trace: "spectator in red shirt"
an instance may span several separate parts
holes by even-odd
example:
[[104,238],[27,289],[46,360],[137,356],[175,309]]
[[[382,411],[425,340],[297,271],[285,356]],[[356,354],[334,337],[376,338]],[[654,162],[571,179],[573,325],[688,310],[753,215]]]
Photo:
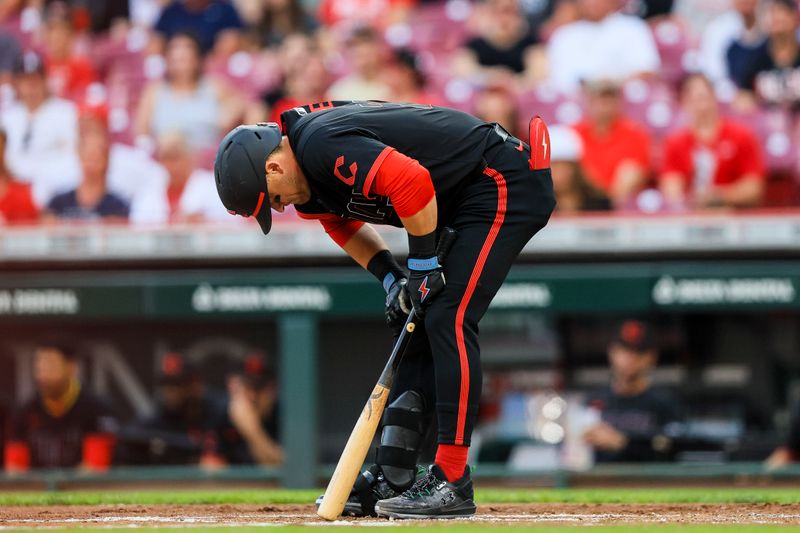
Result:
[[403,21],[416,3],[416,0],[323,0],[319,3],[317,17],[324,26],[331,27],[339,27],[346,30],[366,24],[375,27],[384,27],[394,23]]
[[6,141],[6,133],[0,129],[0,226],[4,223],[22,223],[35,221],[39,216],[32,197],[30,186],[13,180],[5,164],[4,156]]
[[626,207],[644,186],[648,177],[650,162],[650,138],[645,130],[623,115],[622,107],[621,86],[616,80],[594,80],[585,83],[588,117],[574,127],[583,141],[583,157],[581,162],[590,180],[597,187],[607,194],[616,208]]
[[68,13],[65,9],[54,8],[49,10],[44,35],[44,60],[48,86],[52,95],[60,97],[75,100],[82,98],[88,85],[95,81],[97,76],[94,67],[88,59],[74,53],[74,29]]
[[681,89],[681,103],[689,122],[688,126],[674,133],[666,139],[664,149],[664,165],[658,183],[668,205],[682,207],[687,205],[700,208],[717,207],[748,207],[758,205],[762,198],[765,173],[761,150],[755,137],[749,129],[722,116],[711,83],[701,74],[691,74],[684,82]]

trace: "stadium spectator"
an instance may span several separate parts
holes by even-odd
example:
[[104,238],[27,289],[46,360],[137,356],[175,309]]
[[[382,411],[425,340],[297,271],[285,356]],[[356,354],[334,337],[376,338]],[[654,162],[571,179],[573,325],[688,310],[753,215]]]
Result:
[[702,34],[699,49],[699,61],[703,72],[714,83],[727,79],[741,79],[743,66],[747,63],[747,55],[761,44],[764,35],[758,23],[757,14],[758,0],[733,0],[731,8],[713,19],[706,27]]
[[585,176],[581,163],[583,148],[580,136],[571,127],[560,125],[550,126],[551,170],[555,195],[557,200],[556,210],[560,213],[574,213],[584,211],[606,211],[611,209],[610,201],[604,194],[590,183]]
[[509,74],[533,76],[538,71],[535,63],[542,55],[536,46],[538,41],[535,35],[531,34],[529,25],[520,8],[519,0],[485,0],[475,11],[474,15],[476,20],[478,33],[466,42],[455,60],[455,70],[458,75],[465,77],[479,77],[490,81],[498,77],[503,78]]
[[646,131],[623,115],[621,85],[617,80],[600,79],[584,82],[587,105],[587,117],[574,127],[583,141],[583,157],[581,162],[590,181],[610,198],[615,208],[623,208],[628,207],[633,198],[644,186],[648,178],[650,162],[650,140]]
[[230,217],[219,199],[212,171],[195,168],[194,159],[190,150],[181,134],[165,134],[158,142],[157,156],[160,163],[167,170],[168,182],[154,182],[150,191],[136,195],[131,206],[131,223],[191,223],[211,221],[229,221]]
[[374,30],[368,27],[362,27],[353,31],[345,46],[345,53],[349,64],[354,71],[338,80],[328,89],[328,98],[332,100],[386,100],[389,95],[389,88],[382,78],[382,68],[386,59],[386,52],[379,36]]
[[88,125],[81,128],[78,148],[81,166],[82,178],[77,188],[55,196],[48,204],[45,216],[47,220],[60,219],[119,222],[128,220],[129,207],[126,202],[108,190],[107,178],[109,166],[110,139],[106,130]]
[[140,100],[135,129],[137,135],[157,139],[167,133],[176,131],[184,135],[192,150],[214,149],[220,134],[234,124],[243,111],[243,105],[225,84],[208,78],[202,73],[202,55],[199,43],[188,34],[178,33],[171,37],[167,44],[166,55],[166,75],[164,80],[156,81],[147,86]]
[[15,68],[22,60],[22,49],[16,38],[11,34],[0,30],[0,86],[12,82],[13,73]]
[[[6,454],[6,470],[49,467],[101,466],[93,464],[97,459],[94,454],[105,455],[105,463],[110,459],[113,440],[111,436],[116,430],[116,421],[106,401],[90,393],[83,387],[79,377],[78,357],[73,347],[61,340],[46,340],[38,343],[35,349],[33,361],[33,375],[36,388],[36,395],[24,403],[14,412],[9,429],[7,447],[16,448],[17,454]],[[20,456],[27,456],[28,461],[20,460]]]
[[162,11],[154,29],[162,43],[167,42],[177,35],[182,34],[189,34],[196,38],[200,47],[203,52],[209,52],[216,46],[223,48],[228,48],[231,41],[236,42],[241,38],[242,22],[234,6],[226,0],[172,0]]
[[[26,0],[27,7],[44,10],[45,19],[55,9],[74,24],[75,30],[82,33],[88,31],[95,35],[103,34],[109,31],[117,24],[126,24],[130,14],[129,5],[140,3],[143,0]],[[0,19],[2,19],[2,13],[0,13]]]
[[763,193],[765,172],[761,150],[758,142],[751,130],[723,116],[709,80],[701,74],[694,74],[687,77],[681,87],[681,103],[689,124],[667,137],[664,144],[664,164],[659,180],[660,189],[668,206],[680,208],[688,206],[701,208],[718,207],[751,207],[759,204]]
[[6,167],[4,158],[6,139],[6,133],[0,129],[0,225],[7,223],[11,224],[18,223],[35,222],[38,218],[38,211],[33,200],[29,185],[15,181]]
[[800,401],[795,406],[795,408],[791,414],[789,430],[783,445],[774,450],[766,460],[766,466],[772,470],[780,468],[796,462],[800,461]]
[[389,89],[388,101],[437,105],[442,105],[441,100],[436,96],[426,91],[426,79],[421,67],[419,57],[410,50],[406,49],[394,50],[393,59],[384,68],[384,80]]
[[314,33],[319,25],[315,18],[306,12],[300,0],[262,0],[258,5],[260,12],[254,25],[253,30],[259,42],[262,47],[278,47],[289,34],[298,33],[310,35]]
[[515,96],[507,87],[501,86],[494,85],[485,87],[479,91],[474,100],[474,115],[487,122],[495,122],[502,126],[506,131],[518,137],[519,113],[518,104]]
[[559,90],[570,93],[578,92],[582,80],[602,78],[622,79],[656,73],[660,67],[660,57],[650,29],[645,22],[636,17],[618,13],[618,0],[577,0],[581,19],[563,26],[554,32],[547,46],[548,65],[550,82]]
[[[154,188],[163,189],[168,180],[166,170],[149,156],[143,149],[118,142],[114,142],[110,145],[108,160],[108,168],[106,179],[108,191],[130,205],[140,196],[146,195]],[[89,129],[98,129],[102,134],[109,135],[109,111],[105,101],[102,97],[97,99],[87,98],[81,102],[79,110],[79,131],[85,131]]]
[[[263,95],[262,102],[265,107],[264,116],[273,122],[280,122],[280,114],[289,109],[312,102],[317,102],[325,100],[325,94],[330,83],[330,76],[325,66],[324,59],[316,47],[304,36],[296,34],[287,39],[287,49],[283,52],[291,56],[298,52],[304,54],[304,60],[293,64],[287,57],[285,62],[286,68],[285,80],[281,85]],[[287,50],[296,46],[298,50]]]
[[767,38],[756,54],[739,85],[743,92],[741,97],[746,108],[754,100],[762,105],[783,107],[787,109],[800,109],[800,44],[797,39],[800,28],[800,11],[795,0],[770,0],[766,16]]
[[53,195],[77,184],[80,168],[76,154],[77,132],[77,109],[73,103],[48,95],[43,63],[38,55],[29,52],[25,54],[15,68],[14,83],[17,101],[2,111],[0,127],[7,133],[6,162],[11,173],[20,181],[31,184],[35,202],[40,206],[46,205]]
[[45,26],[43,56],[49,91],[53,95],[75,101],[83,97],[87,88],[97,77],[94,68],[88,58],[75,53],[74,32],[73,23],[68,14],[64,9],[55,8],[48,11]]
[[554,31],[564,25],[573,22],[579,18],[579,13],[577,7],[576,2],[572,0],[557,0],[531,1],[520,1],[520,7],[524,12],[529,24],[531,35],[536,36],[542,42],[547,42]]
[[625,3],[625,12],[639,17],[651,23],[668,18],[671,14],[674,6],[674,0],[633,0]]
[[257,354],[251,354],[245,358],[240,367],[228,378],[228,416],[230,426],[221,432],[221,452],[229,464],[239,464],[254,463],[264,465],[277,465],[283,461],[283,451],[278,440],[278,390],[275,378],[263,357]]
[[336,31],[350,31],[357,27],[367,25],[377,28],[384,28],[394,23],[406,21],[413,7],[417,4],[417,0],[323,0],[318,4],[317,17],[323,25]]
[[650,325],[636,320],[628,320],[621,324],[608,348],[608,355],[613,380],[608,387],[589,396],[588,405],[600,411],[601,421],[589,428],[584,435],[584,440],[595,449],[595,460],[599,462],[633,462],[663,460],[670,458],[672,444],[666,435],[668,425],[679,420],[678,400],[670,390],[653,386],[650,374],[657,364],[658,350]]
[[163,357],[160,363],[155,412],[152,416],[135,421],[122,429],[120,439],[123,445],[123,460],[128,463],[169,465],[180,464],[198,464],[211,467],[224,464],[224,460],[219,454],[219,431],[223,426],[226,417],[224,401],[207,391],[197,368],[181,354],[172,351]]

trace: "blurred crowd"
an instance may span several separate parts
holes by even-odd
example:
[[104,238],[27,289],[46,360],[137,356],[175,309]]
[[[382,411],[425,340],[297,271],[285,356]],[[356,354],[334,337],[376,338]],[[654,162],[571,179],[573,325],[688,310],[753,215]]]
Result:
[[81,380],[81,354],[65,339],[53,338],[40,340],[32,356],[34,393],[21,404],[13,407],[5,416],[0,408],[1,447],[6,473],[21,473],[33,468],[79,467],[102,471],[116,465],[193,465],[212,468],[241,464],[277,465],[283,461],[283,451],[279,443],[278,410],[278,387],[273,371],[263,355],[254,353],[232,363],[226,377],[225,391],[218,391],[207,386],[197,365],[180,353],[167,353],[160,360],[155,393],[155,409],[150,414],[125,421],[113,406],[113,402],[88,390]]
[[147,224],[232,220],[217,199],[211,170],[217,142],[228,129],[241,122],[276,121],[280,113],[299,104],[336,99],[373,99],[449,106],[470,112],[520,135],[532,115],[541,115],[551,126],[553,171],[560,212],[624,210],[653,213],[699,209],[797,206],[800,87],[800,14],[796,0],[436,0],[324,0],[314,5],[294,0],[6,0],[0,9],[0,219],[6,223],[101,220]]

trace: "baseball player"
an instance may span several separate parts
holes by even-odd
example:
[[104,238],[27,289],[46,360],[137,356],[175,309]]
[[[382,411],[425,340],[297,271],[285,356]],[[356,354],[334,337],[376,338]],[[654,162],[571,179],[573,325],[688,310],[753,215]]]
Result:
[[[319,220],[332,239],[381,282],[386,292],[386,322],[398,333],[413,306],[421,320],[396,376],[384,419],[376,463],[359,477],[345,512],[401,518],[449,517],[475,514],[467,453],[482,391],[478,324],[523,246],[547,223],[555,204],[549,167],[549,139],[545,124],[537,117],[530,122],[531,146],[497,126],[458,111],[425,105],[356,101],[319,103],[293,109],[281,115],[282,124],[264,123],[237,127],[223,138],[215,159],[215,176],[220,199],[231,213],[255,218],[266,235],[271,229],[271,209],[281,212],[292,203],[300,217]],[[416,459],[426,416],[434,410],[438,421],[438,446],[434,464],[417,480]],[[405,270],[397,263],[372,224],[386,224],[405,228],[408,234],[409,253]],[[453,227],[459,234],[443,265],[436,258],[437,230]]]

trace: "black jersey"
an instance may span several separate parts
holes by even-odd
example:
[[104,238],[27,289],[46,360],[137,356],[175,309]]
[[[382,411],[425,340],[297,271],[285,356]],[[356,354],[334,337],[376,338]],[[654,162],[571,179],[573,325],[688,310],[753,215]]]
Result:
[[596,458],[599,462],[632,461],[650,461],[658,459],[658,455],[653,446],[653,438],[664,434],[667,425],[678,421],[680,417],[680,409],[677,397],[667,388],[651,387],[636,396],[620,396],[609,386],[590,395],[589,404],[601,411],[602,420],[626,436],[628,440],[628,446],[619,452],[597,451]]
[[392,148],[416,160],[430,172],[438,203],[440,224],[444,224],[455,209],[459,193],[475,171],[480,169],[493,126],[465,113],[450,109],[424,105],[364,101],[308,112],[308,108],[296,108],[282,114],[283,126],[297,160],[309,183],[312,195],[310,202],[295,206],[300,213],[309,215],[332,213],[348,218],[373,223],[403,226],[388,198],[370,195],[369,191],[378,168]]
[[31,467],[73,467],[81,464],[83,440],[87,434],[98,432],[113,432],[117,427],[109,405],[83,388],[73,406],[60,417],[54,417],[45,410],[41,400],[38,396],[23,404],[15,413],[10,426],[9,440],[22,441],[29,446],[31,454]]

